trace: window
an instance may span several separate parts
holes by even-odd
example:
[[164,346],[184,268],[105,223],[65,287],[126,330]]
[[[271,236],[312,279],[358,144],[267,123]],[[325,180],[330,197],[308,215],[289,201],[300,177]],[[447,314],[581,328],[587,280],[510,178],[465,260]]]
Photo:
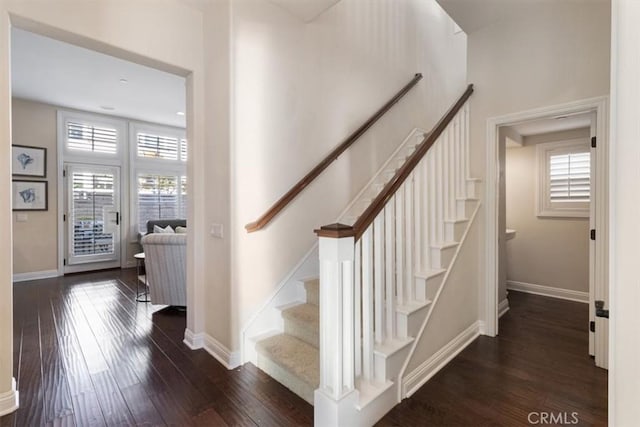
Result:
[[184,130],[175,128],[135,122],[131,122],[130,130],[131,152],[133,184],[131,188],[133,205],[132,214],[132,223],[134,232],[145,232],[147,220],[166,219],[182,219],[186,218],[187,197],[186,192],[186,160],[187,150]]
[[537,157],[539,168],[537,216],[573,217],[588,217],[590,213],[591,185],[591,169],[590,148],[586,140],[571,140],[563,142],[542,144],[537,145]]
[[179,145],[180,145],[178,138],[166,136],[148,134],[141,132],[137,134],[137,156],[144,158],[151,158],[169,160],[178,160]]
[[148,220],[186,218],[186,176],[170,175],[164,175],[149,173],[142,173],[137,175],[137,193],[138,231],[142,232],[146,231],[146,224]]
[[105,154],[116,154],[118,146],[117,137],[118,137],[116,128],[95,126],[85,123],[71,121],[66,122],[66,148],[73,151],[84,151]]

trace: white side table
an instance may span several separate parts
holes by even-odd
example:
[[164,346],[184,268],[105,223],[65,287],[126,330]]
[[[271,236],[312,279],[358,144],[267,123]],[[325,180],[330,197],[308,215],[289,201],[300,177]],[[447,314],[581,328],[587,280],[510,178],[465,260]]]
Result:
[[[149,289],[146,277],[146,270],[144,275],[142,272],[142,268],[145,262],[145,253],[138,253],[133,256],[136,260],[137,275],[136,288],[136,302],[150,302],[149,295]],[[142,283],[144,287],[144,291],[140,293],[140,284]]]

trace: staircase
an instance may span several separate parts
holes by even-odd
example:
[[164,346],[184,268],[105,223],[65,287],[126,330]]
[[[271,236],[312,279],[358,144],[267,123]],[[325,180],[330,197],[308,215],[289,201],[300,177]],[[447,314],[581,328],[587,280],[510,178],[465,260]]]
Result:
[[257,366],[315,407],[315,424],[323,426],[358,426],[372,425],[401,400],[403,374],[451,272],[479,206],[480,181],[468,178],[468,105],[466,101],[472,91],[471,87],[429,134],[417,129],[412,132],[341,216],[339,223],[328,225],[316,231],[319,237],[317,277],[298,281],[304,292],[288,291],[287,295],[300,297],[278,307],[281,325],[278,331],[265,333],[254,338],[255,357],[251,359]]
[[318,388],[319,380],[319,279],[312,279],[304,282],[306,293],[306,303],[281,308],[281,313],[284,320],[284,332],[261,340],[256,345],[258,367],[308,402],[313,405],[314,391]]

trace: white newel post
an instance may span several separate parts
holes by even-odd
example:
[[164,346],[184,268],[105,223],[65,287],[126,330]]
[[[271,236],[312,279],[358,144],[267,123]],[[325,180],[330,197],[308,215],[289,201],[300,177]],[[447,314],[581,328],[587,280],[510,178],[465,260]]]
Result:
[[320,290],[320,384],[314,395],[314,426],[350,426],[354,424],[355,407],[357,400],[355,389],[355,348],[354,255],[354,229],[350,226],[339,224],[332,224],[315,231],[319,238]]

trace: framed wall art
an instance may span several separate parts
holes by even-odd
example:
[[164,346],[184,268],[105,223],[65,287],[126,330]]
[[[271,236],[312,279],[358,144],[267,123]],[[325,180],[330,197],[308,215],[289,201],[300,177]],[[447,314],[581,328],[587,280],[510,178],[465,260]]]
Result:
[[44,211],[48,210],[48,182],[43,181],[12,180],[13,211]]
[[12,145],[12,172],[14,176],[24,176],[46,178],[46,148],[40,147],[34,147],[18,145]]

